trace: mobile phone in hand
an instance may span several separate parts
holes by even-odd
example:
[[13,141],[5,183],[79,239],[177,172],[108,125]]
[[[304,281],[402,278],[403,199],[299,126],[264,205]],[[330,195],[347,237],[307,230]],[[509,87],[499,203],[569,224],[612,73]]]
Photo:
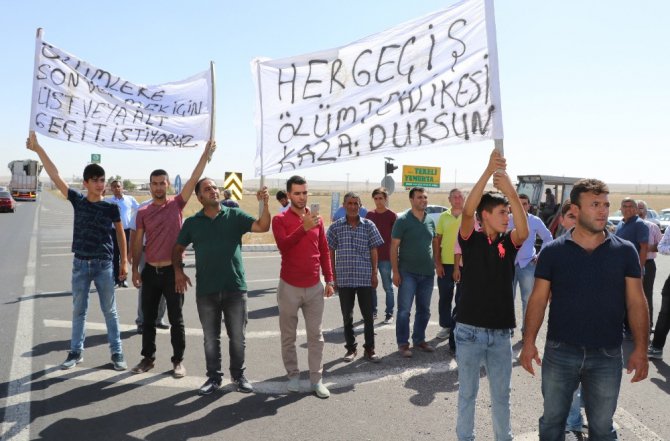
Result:
[[319,214],[320,204],[318,203],[313,203],[311,204],[310,205],[310,211],[312,215],[314,215],[318,216]]

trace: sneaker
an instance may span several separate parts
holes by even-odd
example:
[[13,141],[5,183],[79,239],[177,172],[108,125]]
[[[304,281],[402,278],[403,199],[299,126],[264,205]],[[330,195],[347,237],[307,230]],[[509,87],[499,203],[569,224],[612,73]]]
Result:
[[565,441],[583,441],[584,439],[582,432],[578,431],[566,431],[565,434],[565,438],[564,436]]
[[173,378],[183,378],[186,374],[186,370],[182,362],[173,362],[174,369],[173,370]]
[[392,324],[394,321],[393,315],[387,314],[385,317],[384,322],[382,323],[387,324]]
[[436,338],[441,340],[445,340],[449,338],[450,332],[451,331],[449,327],[444,327],[437,333]]
[[323,385],[322,381],[317,382],[319,383],[313,384],[312,385],[312,389],[316,396],[320,398],[325,399],[330,397],[330,393],[328,389]]
[[156,324],[156,328],[160,329],[164,329],[165,330],[170,329],[170,325],[162,322],[158,324]]
[[290,377],[288,382],[287,385],[287,390],[290,392],[296,392],[294,393],[300,392],[300,377],[298,376],[293,376],[295,377]]
[[123,353],[114,353],[111,358],[113,365],[114,369],[118,371],[122,371],[127,369],[128,367],[126,361],[125,361]]
[[414,345],[414,348],[418,349],[424,352],[431,353],[435,351],[435,349],[427,343],[425,341]]
[[373,320],[377,320],[378,316],[378,314],[375,310],[375,312],[373,312]]
[[233,383],[237,386],[237,391],[244,393],[249,393],[253,392],[253,387],[249,381],[248,381],[244,375],[241,375],[241,376],[235,379],[233,379]]
[[661,359],[663,358],[663,349],[658,349],[651,345],[650,345],[648,349],[648,358]]
[[348,350],[343,359],[344,362],[352,362],[355,358],[357,354],[357,350],[355,349],[351,350]]
[[204,396],[209,395],[221,387],[221,381],[217,379],[213,378],[208,378],[206,382],[198,389],[198,395]]
[[411,358],[412,356],[412,352],[409,347],[409,344],[404,344],[406,345],[399,345],[398,349],[401,356],[405,358]]
[[137,331],[136,331],[139,335],[143,334],[143,325],[139,324],[141,325],[137,325]]
[[379,356],[375,353],[374,349],[370,348],[366,348],[365,351],[364,355],[365,359],[366,359],[374,363],[379,363],[381,360]]
[[128,288],[128,285],[126,281],[124,280],[125,281],[121,281],[118,286],[122,288]]
[[131,371],[134,373],[144,373],[148,371],[154,367],[154,360],[150,358],[146,357],[144,357]]
[[74,367],[79,363],[83,361],[83,356],[81,352],[74,352],[70,351],[65,361],[61,364],[61,369],[66,370],[70,369]]

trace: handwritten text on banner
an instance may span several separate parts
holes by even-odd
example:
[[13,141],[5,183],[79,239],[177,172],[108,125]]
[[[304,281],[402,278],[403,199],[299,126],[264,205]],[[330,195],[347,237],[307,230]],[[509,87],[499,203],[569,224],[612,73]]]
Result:
[[34,77],[31,128],[41,134],[66,141],[86,143],[115,148],[130,149],[161,150],[198,147],[209,139],[211,104],[211,76],[208,70],[182,81],[151,86],[139,85],[123,79],[105,70],[96,67],[43,41],[38,41]]
[[494,25],[487,26],[485,0],[468,0],[441,11],[363,39],[345,47],[279,60],[255,60],[252,65],[258,90],[256,175],[286,172],[302,168],[339,162],[373,154],[388,154],[422,148],[502,137],[502,123],[498,103],[493,99],[492,84],[496,70],[492,70],[487,32],[493,32]]

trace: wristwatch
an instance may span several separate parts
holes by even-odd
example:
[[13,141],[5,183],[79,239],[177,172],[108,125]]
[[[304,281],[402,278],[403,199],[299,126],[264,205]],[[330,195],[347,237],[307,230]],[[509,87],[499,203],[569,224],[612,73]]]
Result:
[[327,282],[327,285],[333,287],[335,287],[335,282],[331,281],[332,282]]

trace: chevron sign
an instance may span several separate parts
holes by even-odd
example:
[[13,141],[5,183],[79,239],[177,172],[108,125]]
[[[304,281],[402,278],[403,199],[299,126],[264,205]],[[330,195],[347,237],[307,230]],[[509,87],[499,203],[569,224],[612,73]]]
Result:
[[234,172],[225,172],[224,189],[228,189],[231,191],[233,200],[241,200],[242,198],[243,185],[242,180],[242,173]]

